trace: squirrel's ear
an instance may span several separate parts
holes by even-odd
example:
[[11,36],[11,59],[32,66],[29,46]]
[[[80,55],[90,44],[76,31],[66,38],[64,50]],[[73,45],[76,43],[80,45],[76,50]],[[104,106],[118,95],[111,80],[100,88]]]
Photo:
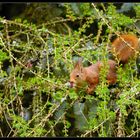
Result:
[[77,62],[75,63],[74,68],[79,68],[83,67],[82,62],[82,58],[79,58]]

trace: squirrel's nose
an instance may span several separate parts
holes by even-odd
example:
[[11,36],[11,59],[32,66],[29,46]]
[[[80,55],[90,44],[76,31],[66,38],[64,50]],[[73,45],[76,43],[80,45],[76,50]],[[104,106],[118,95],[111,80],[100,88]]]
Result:
[[70,88],[73,88],[74,86],[74,82],[72,81],[68,82],[70,83]]

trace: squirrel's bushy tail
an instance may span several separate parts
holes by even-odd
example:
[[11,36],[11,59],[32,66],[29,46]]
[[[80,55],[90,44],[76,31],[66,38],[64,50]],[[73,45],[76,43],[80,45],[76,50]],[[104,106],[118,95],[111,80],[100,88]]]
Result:
[[113,55],[117,60],[118,61],[123,64],[126,64],[130,58],[131,58],[137,55],[138,53],[140,41],[137,37],[137,36],[130,34],[125,34],[121,35],[114,40],[112,44],[112,51]]

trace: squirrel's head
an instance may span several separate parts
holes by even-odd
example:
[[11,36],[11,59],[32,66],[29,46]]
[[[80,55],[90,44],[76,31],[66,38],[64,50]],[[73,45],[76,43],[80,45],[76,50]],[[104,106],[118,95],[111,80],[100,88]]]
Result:
[[72,71],[70,75],[70,86],[71,88],[76,87],[82,86],[83,82],[85,82],[86,75],[85,74],[85,70],[82,64],[82,60],[80,58],[77,63],[76,61],[76,65],[75,63],[74,68]]

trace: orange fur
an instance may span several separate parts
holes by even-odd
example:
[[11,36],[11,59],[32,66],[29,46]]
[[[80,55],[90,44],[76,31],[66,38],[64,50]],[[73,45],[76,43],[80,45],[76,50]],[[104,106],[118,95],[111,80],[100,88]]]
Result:
[[[75,65],[73,70],[70,75],[70,83],[71,87],[75,87],[76,91],[77,90],[80,88],[82,88],[85,83],[89,86],[88,87],[86,90],[87,93],[90,94],[94,91],[97,85],[99,84],[100,70],[104,68],[103,63],[99,61],[98,62],[87,67],[83,67],[82,62],[82,60],[79,60]],[[114,40],[112,44],[112,51],[115,56],[124,64],[128,62],[129,58],[134,56],[137,53],[135,53],[138,49],[139,48],[138,43],[138,38],[134,35],[121,35],[121,36]],[[116,67],[117,63],[113,60],[108,60],[108,64],[109,68],[106,78],[108,85],[115,84],[117,80]],[[126,41],[122,41],[121,37],[122,38]],[[127,45],[127,43],[129,44],[131,45],[129,46]]]
[[[112,51],[113,55],[117,57],[117,59],[123,63],[124,64],[128,62],[129,58],[134,57],[132,56],[136,55],[136,53],[139,47],[138,42],[139,42],[137,37],[135,35],[127,34],[129,35],[124,34],[126,35],[122,35],[113,41],[112,46]],[[124,38],[124,42],[123,40]]]
[[[103,63],[101,62],[100,61],[88,67],[83,67],[82,62],[80,61],[78,61],[75,66],[73,71],[71,72],[70,77],[70,82],[72,86],[72,87],[76,87],[76,90],[80,88],[82,88],[82,87],[86,81],[87,85],[88,83],[88,87],[86,92],[89,94],[93,91],[94,91],[96,87],[99,83],[99,74],[102,67],[103,69]],[[109,70],[107,74],[107,82],[110,84],[115,84],[116,82],[117,77],[116,74],[116,65],[115,61],[111,60],[108,61],[109,66]]]

